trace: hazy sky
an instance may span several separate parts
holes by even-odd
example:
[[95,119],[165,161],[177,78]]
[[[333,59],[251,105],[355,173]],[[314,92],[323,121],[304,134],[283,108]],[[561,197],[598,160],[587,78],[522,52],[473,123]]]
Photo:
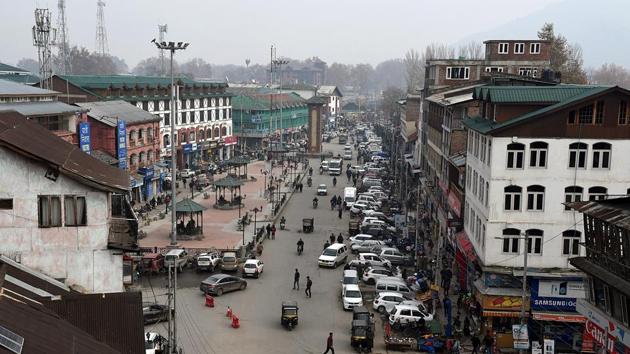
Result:
[[[541,9],[560,0],[449,0],[320,0],[316,1],[294,0],[106,0],[105,17],[110,53],[125,59],[130,68],[143,58],[157,54],[150,40],[157,36],[157,23],[167,23],[169,28],[167,39],[191,42],[190,48],[176,57],[181,60],[198,57],[217,64],[243,64],[247,57],[254,63],[267,62],[270,44],[278,46],[278,55],[301,59],[316,55],[328,62],[357,63],[364,62],[375,64],[386,59],[402,57],[409,48],[419,49],[432,42],[454,43],[474,33],[486,31]],[[23,57],[37,58],[36,48],[32,46],[31,31],[34,21],[34,7],[49,7],[53,12],[54,24],[57,19],[57,0],[0,0],[0,61],[13,64]],[[70,43],[95,50],[96,0],[65,0]],[[537,28],[533,28],[530,37],[535,37]]]

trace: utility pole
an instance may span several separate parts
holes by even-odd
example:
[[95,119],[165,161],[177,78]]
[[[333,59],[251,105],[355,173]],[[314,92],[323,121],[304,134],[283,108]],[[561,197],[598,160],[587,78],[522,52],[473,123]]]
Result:
[[285,65],[289,63],[289,61],[285,59],[275,59],[274,61],[273,59],[273,64],[279,68],[279,84],[280,106],[280,121],[279,125],[280,135],[280,145],[282,148],[283,136],[283,115],[282,117],[283,109],[283,103],[282,80],[282,65]]
[[105,27],[104,18],[104,8],[107,4],[102,0],[97,0],[97,16],[96,39],[96,52],[101,55],[108,55],[109,51],[107,37],[107,32]]
[[58,0],[58,12],[57,25],[59,33],[59,39],[57,43],[58,47],[58,55],[60,62],[59,71],[63,74],[69,74],[71,69],[69,54],[69,49],[68,32],[66,23],[65,6],[65,0]]
[[269,87],[271,91],[270,92],[270,103],[269,118],[269,122],[270,146],[272,146],[271,141],[271,135],[273,132],[273,88],[272,90],[273,83],[274,61],[275,53],[275,49],[274,45],[271,46],[270,57],[270,82]]
[[[159,43],[161,43],[165,41],[165,35],[167,32],[168,28],[167,24],[163,24],[163,25],[158,24],[159,34]],[[165,70],[165,66],[164,49],[160,49],[160,55],[159,53],[160,60],[161,70],[160,72],[162,76],[166,75]]]
[[38,49],[40,84],[40,88],[47,89],[52,89],[52,77],[51,46],[55,45],[56,37],[56,29],[51,26],[50,13],[48,9],[35,9],[34,13],[35,17],[35,24],[32,28],[33,43]]

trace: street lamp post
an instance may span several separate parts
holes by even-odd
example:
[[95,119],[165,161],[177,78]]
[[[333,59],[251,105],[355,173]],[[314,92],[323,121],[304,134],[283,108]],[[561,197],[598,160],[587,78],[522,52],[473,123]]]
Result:
[[253,236],[254,244],[256,243],[257,221],[257,213],[263,210],[258,210],[260,209],[256,207],[252,210],[254,213],[254,231]]
[[282,65],[285,65],[289,63],[289,61],[285,59],[277,59],[273,61],[274,65],[278,67],[279,69],[279,84],[280,106],[280,120],[279,124],[280,136],[280,146],[282,146],[283,138],[283,115],[282,117],[283,109],[283,104],[282,81]]

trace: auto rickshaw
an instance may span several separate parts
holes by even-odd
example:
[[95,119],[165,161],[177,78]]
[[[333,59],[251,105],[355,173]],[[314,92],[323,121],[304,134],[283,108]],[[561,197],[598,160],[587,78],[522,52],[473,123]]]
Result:
[[358,306],[353,308],[353,321],[358,320],[366,320],[369,326],[369,331],[371,331],[372,335],[375,331],[375,326],[373,316],[366,307],[362,306]]
[[368,320],[363,319],[361,320],[352,320],[351,346],[359,352],[371,352],[373,345],[374,333],[371,329],[371,327]]
[[314,231],[314,218],[304,218],[303,221],[303,232],[306,233],[310,233]]
[[293,330],[291,329],[298,324],[298,305],[296,301],[282,301],[282,307],[281,324],[289,330]]
[[159,273],[164,271],[164,256],[159,253],[145,253],[142,258],[142,268],[144,273]]

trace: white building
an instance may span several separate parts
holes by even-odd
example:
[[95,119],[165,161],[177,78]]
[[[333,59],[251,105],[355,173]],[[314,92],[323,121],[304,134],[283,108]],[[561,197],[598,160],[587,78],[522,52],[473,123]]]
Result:
[[474,98],[480,101],[481,117],[464,120],[468,130],[467,156],[466,160],[465,231],[483,265],[492,266],[523,267],[523,237],[527,233],[530,240],[528,248],[528,268],[570,268],[568,259],[583,253],[578,244],[583,238],[582,217],[562,204],[567,201],[602,199],[610,195],[626,195],[630,187],[630,160],[623,157],[630,149],[630,117],[628,109],[629,92],[618,87],[559,86],[555,87],[484,87],[476,90]]
[[328,101],[325,106],[327,115],[330,117],[333,117],[340,113],[341,101],[343,96],[341,92],[337,86],[319,86],[316,94],[319,96],[325,97]]
[[[136,249],[137,222],[133,213],[121,214],[120,209],[130,210],[124,199],[118,193],[126,193],[129,188],[129,176],[127,172],[107,165],[81,151],[79,147],[65,142],[46,129],[14,111],[0,112],[0,168],[3,172],[0,184],[0,254],[63,282],[68,286],[80,292],[119,292],[123,290],[123,262],[121,249]],[[111,216],[118,214],[119,218]]]

